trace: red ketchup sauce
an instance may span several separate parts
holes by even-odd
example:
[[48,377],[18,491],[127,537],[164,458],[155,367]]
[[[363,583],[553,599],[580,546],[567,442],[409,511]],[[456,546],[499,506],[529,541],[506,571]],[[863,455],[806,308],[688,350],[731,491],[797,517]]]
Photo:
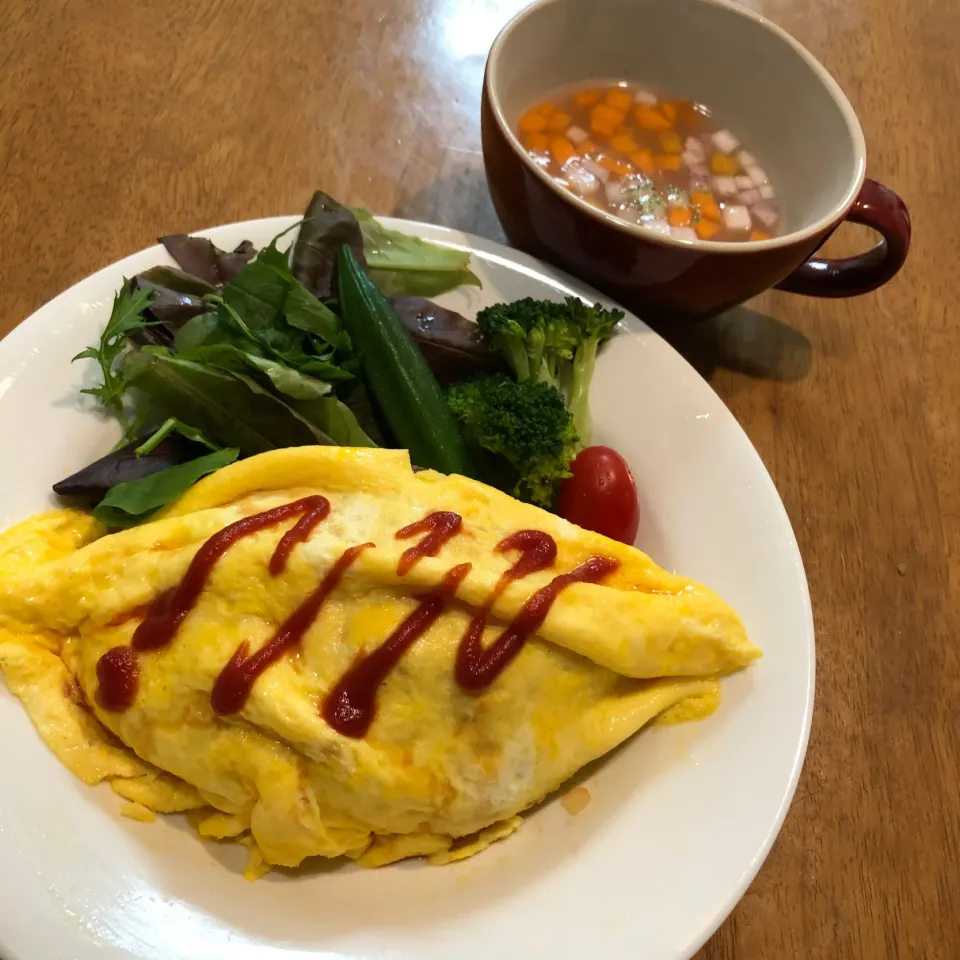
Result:
[[[224,528],[201,546],[177,587],[158,596],[146,610],[129,646],[115,646],[100,658],[96,667],[98,682],[97,701],[103,709],[120,712],[135,701],[139,680],[138,654],[167,647],[201,595],[218,560],[236,541],[297,516],[299,521],[282,536],[268,563],[271,575],[282,573],[291,553],[330,513],[330,503],[322,496],[311,496],[243,519]],[[495,549],[498,554],[519,552],[517,560],[502,575],[471,622],[458,647],[455,664],[455,679],[463,690],[476,694],[491,684],[543,624],[554,601],[565,588],[575,583],[598,583],[618,568],[617,560],[593,556],[569,572],[558,575],[527,599],[514,619],[486,650],[481,643],[490,610],[510,583],[554,566],[558,546],[547,533],[524,529],[502,540]],[[409,648],[436,622],[472,567],[468,562],[450,568],[439,585],[420,599],[416,607],[373,652],[359,655],[324,700],[321,711],[326,722],[345,737],[365,737],[376,716],[378,690]],[[248,641],[241,643],[215,680],[210,703],[217,715],[228,716],[242,710],[258,677],[300,642],[349,568],[372,543],[365,543],[346,549],[315,589],[286,620],[267,644],[251,655]],[[398,563],[397,574],[403,576],[424,556],[435,557],[449,540],[460,532],[463,518],[453,512],[435,512],[397,532],[398,540],[423,535],[418,543],[404,551]]]
[[243,708],[257,678],[286,652],[298,645],[315,620],[328,596],[337,587],[346,571],[365,549],[375,546],[372,542],[348,548],[338,559],[311,595],[296,608],[269,642],[254,654],[249,655],[249,643],[245,641],[239,645],[233,656],[217,677],[211,695],[211,705],[218,715],[224,716],[236,713]]
[[568,573],[557,576],[548,584],[533,594],[525,603],[514,619],[499,637],[486,650],[481,645],[487,614],[475,616],[458,648],[455,667],[455,677],[461,688],[469,692],[479,692],[491,684],[522,649],[528,638],[540,628],[557,596],[567,587],[575,583],[597,583],[615,570],[619,565],[617,561],[603,557],[594,557],[585,561]]
[[326,698],[321,713],[328,724],[344,736],[359,738],[365,736],[376,715],[376,695],[380,686],[405,653],[433,624],[443,612],[446,599],[453,596],[462,581],[470,571],[471,564],[465,563],[453,567],[446,575],[437,589],[423,598],[413,612],[398,625],[383,644],[369,654],[358,657]]
[[449,511],[433,512],[422,519],[400,529],[395,535],[396,539],[406,539],[423,534],[427,534],[421,541],[404,551],[398,563],[397,570],[398,576],[405,576],[422,557],[435,557],[446,543],[461,530],[462,516]]
[[[157,596],[148,609],[145,619],[135,629],[129,653],[119,653],[124,647],[114,647],[101,657],[96,668],[99,685],[97,700],[104,709],[119,712],[133,706],[139,683],[139,666],[136,652],[156,651],[168,645],[183,621],[197,603],[217,561],[236,541],[299,515],[304,518],[316,516],[305,533],[299,523],[289,533],[297,536],[284,550],[281,568],[293,546],[308,535],[310,530],[329,513],[329,502],[323,496],[312,496],[244,518],[229,525],[207,540],[194,556],[183,578],[176,587]],[[285,545],[282,539],[276,551]]]

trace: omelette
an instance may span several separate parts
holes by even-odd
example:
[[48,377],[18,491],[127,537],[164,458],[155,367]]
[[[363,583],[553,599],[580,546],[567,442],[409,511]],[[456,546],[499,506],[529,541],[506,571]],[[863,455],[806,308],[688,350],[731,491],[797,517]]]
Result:
[[418,855],[440,865],[471,855],[516,830],[525,811],[651,721],[675,722],[707,715],[720,703],[719,679],[760,656],[735,612],[709,589],[661,569],[639,550],[602,537],[470,479],[412,470],[406,451],[303,446],[261,454],[213,473],[144,525],[108,535],[86,512],[62,510],[35,516],[0,535],[0,669],[51,751],[86,784],[108,780],[130,817],[149,821],[158,813],[186,812],[202,838],[233,839],[249,848],[248,877],[316,857],[347,857],[371,867]]

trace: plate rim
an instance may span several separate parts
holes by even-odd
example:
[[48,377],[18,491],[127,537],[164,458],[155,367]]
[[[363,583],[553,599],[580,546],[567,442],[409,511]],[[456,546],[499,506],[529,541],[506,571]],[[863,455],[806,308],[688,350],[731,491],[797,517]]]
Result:
[[[804,615],[803,630],[806,672],[800,734],[779,808],[761,845],[754,854],[749,866],[711,920],[700,927],[686,947],[688,957],[692,957],[710,938],[733,911],[763,866],[782,828],[796,792],[808,748],[812,724],[816,684],[816,656],[815,625],[808,580],[793,525],[770,473],[746,431],[711,385],[676,348],[634,314],[588,284],[542,260],[498,242],[466,231],[427,222],[374,214],[386,227],[453,247],[478,253],[511,269],[521,268],[524,273],[570,287],[578,294],[623,310],[628,328],[657,338],[660,348],[666,347],[716,398],[735,425],[750,454],[754,458],[789,535],[787,545],[798,570],[799,597]],[[115,273],[127,261],[154,251],[161,257],[170,258],[164,247],[158,243],[142,248],[102,267],[72,283],[42,304],[0,340],[0,400],[6,370],[16,365],[18,354],[22,354],[32,338],[43,339],[47,335],[39,325],[38,316],[73,293],[78,286],[103,275]],[[303,219],[301,215],[276,215],[220,224],[191,231],[191,235],[206,237],[216,242],[218,233],[245,229],[266,233],[269,224],[278,233]],[[0,955],[5,960],[30,960],[22,955],[14,955],[0,926]]]

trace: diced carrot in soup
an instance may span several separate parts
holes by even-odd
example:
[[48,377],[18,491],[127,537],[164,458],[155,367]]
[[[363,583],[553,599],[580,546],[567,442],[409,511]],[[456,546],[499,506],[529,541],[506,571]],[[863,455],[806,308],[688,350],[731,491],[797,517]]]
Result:
[[678,154],[683,152],[683,144],[678,134],[672,130],[660,132],[658,140],[663,151],[667,153],[676,153]]
[[538,133],[544,131],[547,126],[547,119],[539,111],[531,110],[525,113],[521,118],[518,125],[521,132],[529,134]]
[[[733,242],[767,239],[780,233],[782,219],[775,191],[776,170],[769,167],[766,158],[751,152],[751,143],[741,144],[735,129],[727,127],[702,104],[669,97],[669,92],[636,83],[594,83],[560,91],[549,99],[532,105],[517,121],[517,135],[542,171],[556,180],[559,185],[608,212],[675,238]],[[651,210],[664,219],[650,220]]]
[[616,87],[607,91],[604,99],[606,103],[625,114],[629,110],[633,103],[634,98],[632,93],[623,88]]
[[734,156],[717,152],[713,152],[710,158],[710,168],[713,173],[719,175],[731,176],[737,173],[740,167],[738,159]]
[[634,105],[634,114],[638,124],[642,129],[650,131],[662,131],[670,129],[671,123],[657,108],[643,103]]
[[691,203],[697,208],[701,218],[705,218],[719,223],[722,219],[722,214],[720,209],[714,198],[711,194],[695,192],[690,195]]
[[681,168],[682,157],[674,154],[660,154],[655,157],[655,163],[658,170],[665,171],[679,171]]
[[695,228],[697,235],[700,239],[707,240],[712,239],[721,228],[719,223],[711,220],[702,219],[696,224]]
[[578,155],[576,150],[573,145],[566,137],[560,136],[553,138],[550,142],[550,151],[556,161],[561,167],[574,157]]
[[612,137],[610,141],[610,145],[613,150],[628,154],[639,149],[639,145],[633,137],[629,134],[619,134]]
[[649,148],[644,148],[630,154],[630,161],[637,169],[646,174],[652,174],[656,168],[653,150]]

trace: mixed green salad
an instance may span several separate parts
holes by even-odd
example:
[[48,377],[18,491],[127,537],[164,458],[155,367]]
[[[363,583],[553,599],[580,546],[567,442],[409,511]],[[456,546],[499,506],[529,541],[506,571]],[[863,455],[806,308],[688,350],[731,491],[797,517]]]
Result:
[[115,529],[141,523],[202,477],[239,458],[276,448],[312,444],[406,448],[415,467],[471,476],[548,509],[557,509],[560,486],[589,437],[588,393],[599,346],[611,336],[623,313],[569,298],[561,303],[528,299],[487,307],[472,321],[427,299],[466,284],[478,285],[467,252],[440,246],[386,228],[363,210],[350,209],[320,191],[311,200],[290,250],[281,250],[284,233],[258,252],[247,240],[231,251],[220,250],[208,239],[181,235],[160,238],[178,267],[158,266],[124,281],[99,342],[77,356],[99,364],[99,383],[86,391],[122,423],[125,437],[116,450],[54,486],[56,493],[89,504],[102,524]]

